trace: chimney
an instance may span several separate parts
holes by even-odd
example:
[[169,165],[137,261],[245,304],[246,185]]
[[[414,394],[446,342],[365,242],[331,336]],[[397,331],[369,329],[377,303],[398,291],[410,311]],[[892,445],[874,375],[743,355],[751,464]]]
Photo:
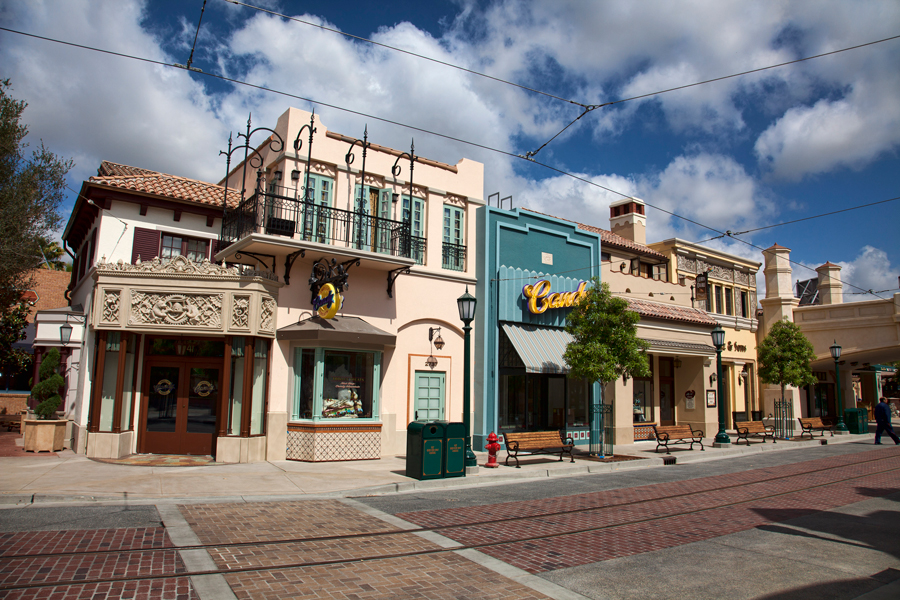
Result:
[[842,282],[840,274],[842,267],[831,262],[827,262],[817,268],[819,297],[822,305],[843,304],[843,299]]
[[631,197],[614,202],[610,206],[610,228],[613,233],[639,244],[646,245],[646,226],[645,205],[643,201],[635,197]]

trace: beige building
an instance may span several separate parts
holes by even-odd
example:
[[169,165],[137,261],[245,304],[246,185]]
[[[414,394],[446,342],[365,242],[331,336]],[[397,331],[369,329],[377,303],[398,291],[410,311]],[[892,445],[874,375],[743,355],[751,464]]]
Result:
[[[757,334],[761,341],[776,321],[786,318],[796,323],[813,346],[817,358],[809,365],[817,379],[816,384],[801,390],[789,387],[786,391],[787,399],[792,400],[794,416],[809,416],[836,417],[840,407],[872,409],[884,390],[880,366],[900,359],[900,294],[845,304],[839,264],[828,262],[818,267],[814,303],[801,306],[793,291],[790,249],[775,244],[763,252],[767,287],[766,298],[762,299],[763,319]],[[780,397],[780,388],[761,383],[763,407],[766,413],[773,412],[774,401]],[[829,350],[834,343],[841,347],[841,355],[836,364]]]

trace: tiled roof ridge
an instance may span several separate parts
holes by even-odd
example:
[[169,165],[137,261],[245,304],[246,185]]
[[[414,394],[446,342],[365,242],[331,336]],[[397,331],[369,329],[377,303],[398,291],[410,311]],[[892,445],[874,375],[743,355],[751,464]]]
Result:
[[[629,304],[629,306],[639,313],[649,317],[688,322],[713,325],[718,322],[702,310],[691,307],[667,304],[655,301],[638,298],[624,297]],[[640,309],[644,308],[643,314]]]

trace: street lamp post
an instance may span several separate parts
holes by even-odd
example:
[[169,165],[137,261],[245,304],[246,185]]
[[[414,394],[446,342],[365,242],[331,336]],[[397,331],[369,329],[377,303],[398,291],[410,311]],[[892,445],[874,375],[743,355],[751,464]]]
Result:
[[849,430],[844,422],[843,413],[843,404],[840,383],[839,366],[838,361],[842,352],[842,347],[835,342],[830,348],[830,352],[835,362],[835,369],[837,392],[837,399],[838,409],[837,422],[834,429],[839,432],[845,432]]
[[725,420],[726,418],[723,394],[722,360],[721,356],[724,345],[725,331],[719,324],[711,333],[713,343],[716,349],[717,359],[717,370],[716,374],[717,386],[718,421],[719,429],[714,439],[714,444],[730,444],[730,439],[725,430]]
[[465,293],[457,299],[459,315],[464,324],[464,373],[463,420],[465,431],[465,467],[477,467],[476,458],[471,448],[470,405],[470,359],[470,341],[471,323],[474,318],[477,301],[475,297],[468,293],[467,286]]

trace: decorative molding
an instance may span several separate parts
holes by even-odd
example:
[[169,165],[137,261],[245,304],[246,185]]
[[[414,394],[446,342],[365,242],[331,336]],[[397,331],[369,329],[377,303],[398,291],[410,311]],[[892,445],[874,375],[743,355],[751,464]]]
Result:
[[[757,285],[756,278],[756,274],[754,273],[750,273],[749,276],[749,285],[755,289]],[[755,298],[755,293],[754,296]]]
[[221,329],[223,294],[199,295],[133,292],[129,325],[153,325],[192,326],[213,329]]
[[250,325],[250,296],[240,295],[233,295],[232,311],[231,328],[236,329],[249,329]]
[[101,322],[108,324],[118,324],[120,317],[121,290],[104,290],[104,295],[101,316]]
[[311,163],[310,172],[319,175],[323,175],[335,178],[337,174],[337,170],[335,166],[315,161]]
[[148,273],[154,274],[229,277],[235,277],[241,275],[237,269],[225,266],[224,262],[220,265],[210,262],[207,258],[195,263],[184,256],[177,256],[164,262],[159,256],[148,262],[142,262],[139,256],[135,264],[126,263],[121,259],[116,263],[107,263],[104,256],[96,266],[98,273],[107,272]]
[[681,255],[677,255],[677,266],[678,270],[686,273],[695,274],[697,273],[697,262],[695,259],[686,257]]
[[275,324],[276,304],[275,300],[269,297],[264,297],[261,302],[260,319],[260,330],[270,332],[275,330]]
[[733,269],[726,268],[718,265],[711,265],[711,276],[717,279],[725,281],[733,281],[734,277]]
[[468,200],[464,197],[448,193],[446,196],[445,203],[448,204],[455,205],[461,208],[465,208]]

